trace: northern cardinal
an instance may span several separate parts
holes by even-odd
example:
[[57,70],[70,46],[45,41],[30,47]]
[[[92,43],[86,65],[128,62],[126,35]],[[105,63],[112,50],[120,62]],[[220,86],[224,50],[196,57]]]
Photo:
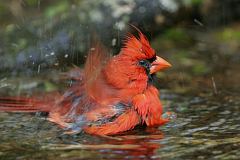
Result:
[[159,92],[153,85],[152,80],[152,76],[157,72],[163,69],[171,66],[168,62],[156,55],[155,51],[151,47],[146,37],[137,28],[138,34],[138,38],[130,33],[126,38],[125,43],[118,55],[112,57],[106,56],[106,50],[99,44],[90,50],[84,69],[74,68],[66,75],[75,81],[72,85],[63,95],[53,94],[46,94],[44,98],[36,97],[29,98],[21,97],[4,97],[0,98],[0,111],[15,112],[48,112],[48,120],[59,125],[69,133],[78,133],[82,130],[90,134],[101,135],[112,135],[132,129],[138,125],[159,126],[164,124],[170,120],[162,117],[162,105],[159,98]]

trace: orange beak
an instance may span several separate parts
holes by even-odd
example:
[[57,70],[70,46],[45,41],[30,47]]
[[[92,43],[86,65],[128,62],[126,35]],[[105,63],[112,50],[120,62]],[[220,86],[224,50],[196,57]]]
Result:
[[163,69],[171,67],[171,64],[162,58],[158,56],[156,56],[156,60],[151,63],[150,74],[156,73],[157,72]]

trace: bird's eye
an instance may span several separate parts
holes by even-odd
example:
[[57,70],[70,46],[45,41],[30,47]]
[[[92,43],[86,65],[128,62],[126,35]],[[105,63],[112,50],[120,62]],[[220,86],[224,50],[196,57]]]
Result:
[[139,65],[143,67],[148,70],[150,69],[151,65],[149,61],[147,60],[140,60],[139,63]]
[[140,66],[146,66],[147,62],[146,60],[140,60],[139,63]]
[[139,63],[139,65],[145,68],[147,74],[149,74],[151,65],[149,61],[147,60],[140,60]]

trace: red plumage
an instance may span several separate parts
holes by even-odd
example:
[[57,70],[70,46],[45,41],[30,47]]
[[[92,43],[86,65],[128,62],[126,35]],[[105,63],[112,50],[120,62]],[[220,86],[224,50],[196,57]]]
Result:
[[0,98],[0,111],[15,112],[49,112],[48,120],[58,124],[70,133],[77,133],[83,130],[87,133],[101,135],[110,135],[115,134],[132,129],[137,125],[158,126],[167,123],[168,119],[162,119],[162,106],[159,97],[159,91],[151,84],[151,75],[164,68],[170,67],[170,64],[161,58],[156,56],[155,52],[151,47],[146,37],[138,30],[139,39],[132,35],[127,36],[124,46],[118,55],[111,57],[107,55],[107,51],[100,44],[96,44],[94,48],[91,49],[83,70],[76,67],[65,75],[75,81],[73,85],[62,95],[54,94],[47,95],[42,98],[36,97],[31,98],[19,97],[6,97]]

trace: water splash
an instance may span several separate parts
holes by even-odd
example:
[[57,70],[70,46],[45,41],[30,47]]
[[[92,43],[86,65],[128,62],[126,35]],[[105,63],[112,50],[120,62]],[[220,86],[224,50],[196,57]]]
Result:
[[162,116],[162,118],[167,119],[169,119],[171,121],[175,121],[177,118],[177,114],[174,112],[165,112]]

